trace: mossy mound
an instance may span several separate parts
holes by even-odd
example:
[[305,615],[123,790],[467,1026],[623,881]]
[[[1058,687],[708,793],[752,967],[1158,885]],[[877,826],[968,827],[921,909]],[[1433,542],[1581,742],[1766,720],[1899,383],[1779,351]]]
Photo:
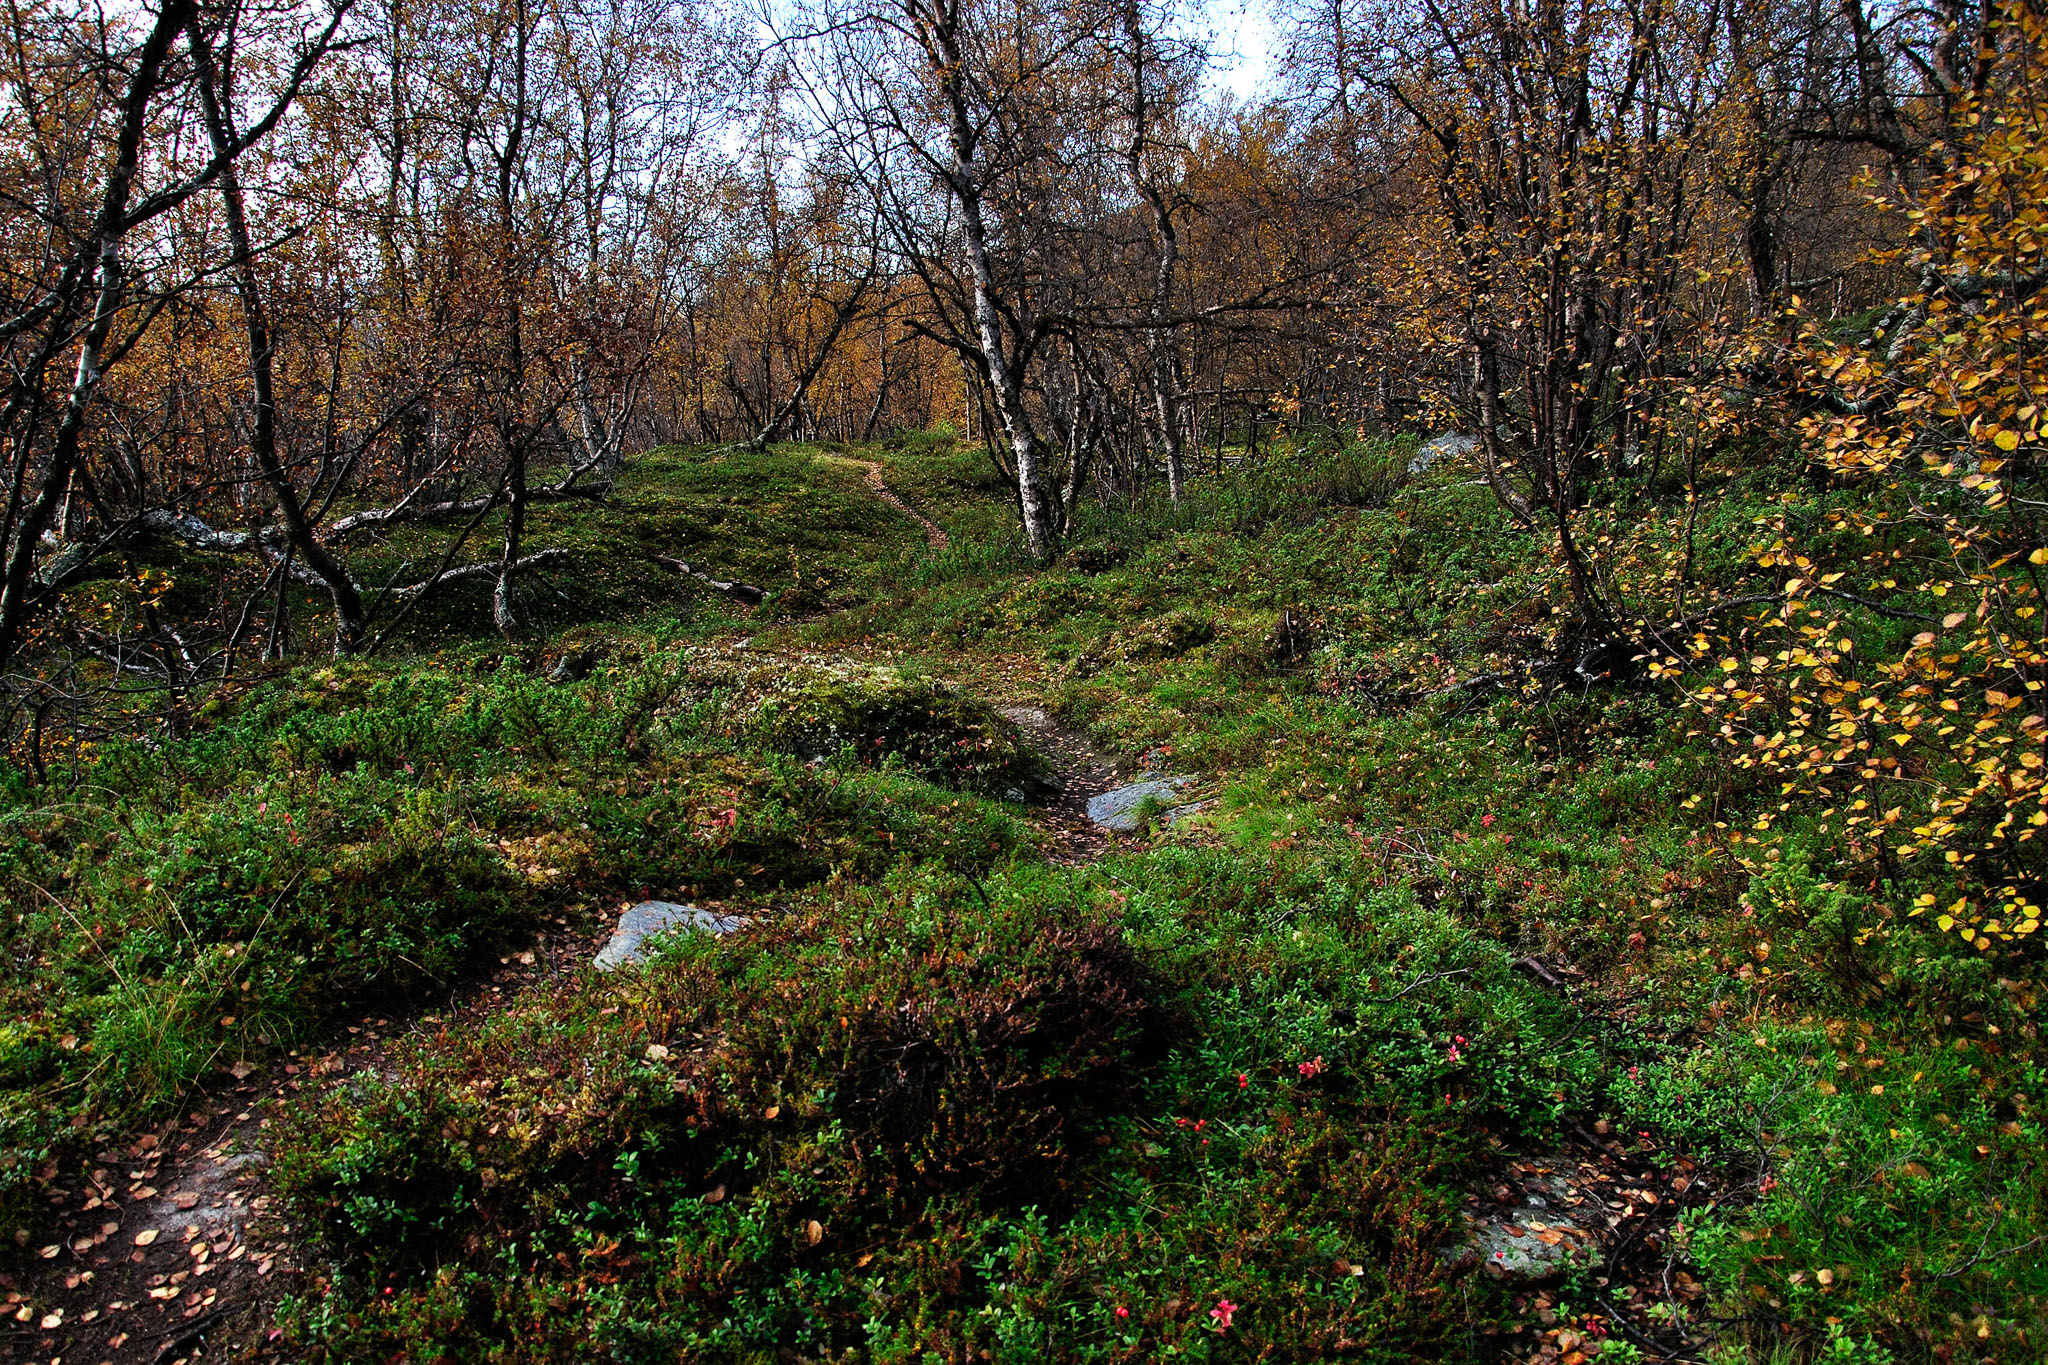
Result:
[[726,713],[736,737],[809,761],[853,760],[872,765],[893,757],[922,778],[960,790],[1019,797],[1043,790],[1047,786],[1044,761],[1011,723],[987,703],[947,683],[889,665],[810,657],[734,661],[726,670],[726,681],[736,694]]
[[864,1268],[881,1258],[899,1297],[943,1299],[947,1272],[912,1262],[933,1229],[973,1228],[997,1212],[1065,1208],[1082,1169],[1128,1112],[1160,1031],[1136,961],[1111,917],[1052,898],[979,897],[958,881],[923,880],[900,892],[821,896],[724,940],[684,935],[641,971],[531,999],[483,1029],[415,1042],[387,1077],[371,1073],[282,1115],[276,1133],[276,1185],[330,1258],[322,1295],[294,1308],[325,1360],[387,1359],[427,1340],[441,1360],[756,1359],[760,1341],[799,1340],[835,1360],[861,1340],[865,1318],[896,1313],[865,1296]]

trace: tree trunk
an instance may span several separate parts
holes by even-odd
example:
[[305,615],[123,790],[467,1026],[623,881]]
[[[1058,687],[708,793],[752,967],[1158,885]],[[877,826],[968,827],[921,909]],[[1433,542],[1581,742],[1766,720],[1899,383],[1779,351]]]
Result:
[[18,522],[0,586],[0,667],[8,662],[19,645],[33,607],[35,558],[42,536],[66,496],[80,453],[86,410],[101,377],[101,357],[123,294],[120,252],[150,99],[155,94],[168,53],[196,12],[191,0],[167,0],[139,53],[121,103],[120,128],[90,243],[80,250],[91,253],[77,270],[49,325],[60,329],[89,297],[94,306],[80,342],[79,360],[45,467],[43,488]]
[[[318,539],[298,493],[278,456],[272,342],[261,299],[236,163],[228,159],[220,174],[220,189],[247,339],[248,361],[254,397],[250,444],[260,472],[275,499],[292,548],[327,589],[334,615],[333,653],[342,657],[357,652],[363,643],[366,620],[360,591],[345,568]],[[215,76],[210,50],[195,24],[190,35],[203,111],[216,157],[226,158],[233,136]]]
[[979,133],[969,103],[965,60],[959,42],[957,9],[948,4],[933,15],[932,38],[942,65],[942,88],[947,102],[952,163],[947,180],[962,220],[961,230],[971,275],[976,338],[998,418],[1014,462],[1022,524],[1028,551],[1035,560],[1049,559],[1055,544],[1035,435],[1024,406],[1023,377],[1005,339],[996,280],[990,258],[978,148]]

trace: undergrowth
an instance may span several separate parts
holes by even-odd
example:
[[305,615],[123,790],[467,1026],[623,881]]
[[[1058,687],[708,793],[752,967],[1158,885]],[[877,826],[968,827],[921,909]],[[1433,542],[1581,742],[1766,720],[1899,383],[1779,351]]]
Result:
[[[1714,1362],[2037,1360],[2048,1302],[2036,951],[2026,942],[1980,950],[1905,914],[1939,869],[1861,862],[1822,807],[1728,756],[1670,677],[1565,685],[1550,671],[1568,595],[1547,548],[1448,463],[1411,473],[1412,442],[1299,443],[1195,477],[1185,503],[1088,504],[1057,562],[1023,563],[985,454],[927,435],[858,451],[953,537],[942,553],[860,491],[858,468],[805,453],[661,452],[629,477],[616,505],[551,512],[583,566],[614,542],[693,555],[781,594],[745,623],[614,554],[562,611],[577,624],[521,651],[462,643],[477,624],[453,601],[393,661],[303,670],[195,705],[183,731],[79,756],[70,785],[6,779],[0,869],[15,909],[0,1089],[12,1216],[90,1144],[242,1059],[261,1060],[369,1001],[418,996],[567,910],[644,894],[717,902],[749,917],[742,933],[672,939],[644,971],[564,979],[472,1029],[417,1033],[389,1068],[279,1110],[275,1184],[313,1248],[284,1320],[294,1352],[326,1361],[1432,1359],[1655,1359],[1614,1321],[1612,1267],[1581,1265],[1535,1296],[1467,1271],[1461,1213],[1512,1161],[1622,1130],[1643,1162],[1714,1177],[1651,1249],[1665,1288],[1637,1322]],[[1692,605],[1755,589],[1758,519],[1806,516],[1824,550],[1834,490],[1747,448],[1698,471],[1707,497],[1644,482],[1595,492],[1584,524],[1644,620],[1670,618],[1680,550]],[[1195,776],[1204,806],[1080,869],[1044,862],[1027,807],[1054,779],[988,700],[1043,704],[1110,754]],[[1859,656],[1905,648],[1896,612],[1846,608]],[[1746,657],[1763,624],[1728,617],[1695,666]]]

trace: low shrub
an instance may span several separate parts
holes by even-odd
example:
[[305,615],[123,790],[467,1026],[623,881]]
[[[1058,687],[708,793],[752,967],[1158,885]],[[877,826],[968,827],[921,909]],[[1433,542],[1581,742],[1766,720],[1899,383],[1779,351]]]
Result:
[[[1056,901],[1002,895],[985,902],[958,884],[919,878],[888,893],[842,892],[728,938],[684,937],[641,972],[590,991],[580,982],[493,1025],[422,1044],[390,1080],[365,1075],[321,1101],[286,1111],[277,1127],[277,1181],[297,1217],[320,1232],[334,1258],[333,1298],[389,1316],[426,1310],[452,1283],[436,1267],[489,1264],[491,1247],[517,1246],[520,1276],[465,1278],[464,1327],[437,1345],[457,1358],[477,1358],[540,1280],[575,1298],[591,1293],[584,1271],[597,1244],[644,1304],[668,1301],[687,1279],[697,1300],[656,1333],[673,1347],[746,1305],[858,1260],[878,1229],[913,1227],[936,1199],[992,1210],[1061,1205],[1101,1126],[1128,1108],[1156,1027],[1134,959],[1111,922]],[[306,1332],[346,1359],[397,1321],[349,1326],[309,1305]],[[798,1327],[792,1300],[768,1316],[779,1333]],[[397,1286],[403,1298],[377,1303],[374,1290]],[[564,1326],[539,1328],[559,1351]],[[740,1232],[735,1218],[771,1233]]]
[[851,714],[907,741],[890,768],[820,769],[718,725],[718,676],[692,668],[693,654],[623,646],[586,680],[555,685],[510,668],[470,677],[458,666],[308,668],[227,707],[207,707],[195,732],[157,746],[112,746],[98,755],[93,776],[118,800],[40,802],[25,788],[0,813],[0,884],[16,907],[0,992],[15,1022],[0,1038],[0,1202],[14,1229],[39,1226],[34,1191],[104,1135],[174,1101],[211,1071],[288,1047],[348,1011],[394,1007],[448,982],[567,904],[624,894],[737,896],[925,860],[977,875],[1029,845],[1026,828],[1000,804],[932,786],[903,771],[903,752],[964,781],[1016,781],[1031,759],[1000,717],[933,685],[892,681],[878,704]]

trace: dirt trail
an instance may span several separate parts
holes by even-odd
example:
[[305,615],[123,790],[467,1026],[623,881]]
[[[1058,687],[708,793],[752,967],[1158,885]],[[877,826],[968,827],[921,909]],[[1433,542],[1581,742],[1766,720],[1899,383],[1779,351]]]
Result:
[[0,1275],[8,1321],[0,1329],[0,1362],[46,1365],[196,1365],[203,1360],[282,1360],[271,1309],[296,1275],[307,1269],[291,1255],[302,1240],[277,1214],[262,1182],[268,1162],[267,1105],[329,1088],[365,1070],[388,1071],[392,1046],[409,1034],[470,1027],[524,989],[580,968],[609,935],[616,903],[586,909],[573,928],[558,920],[532,949],[505,955],[494,972],[456,984],[440,1002],[399,1018],[370,1015],[336,1030],[326,1041],[262,1068],[242,1067],[194,1090],[181,1113],[100,1151],[84,1181],[63,1183],[49,1198],[60,1234],[33,1248],[25,1275]]
[[1109,842],[1104,831],[1087,817],[1088,800],[1123,783],[1115,763],[1092,748],[1084,737],[1060,725],[1042,705],[999,705],[996,710],[1025,732],[1046,758],[1050,776],[1060,784],[1058,795],[1038,806],[1042,821],[1056,839],[1046,856],[1061,866],[1078,866],[1098,860]]
[[872,492],[921,526],[931,549],[942,550],[948,548],[950,541],[946,531],[907,503],[884,483],[882,464],[874,461],[853,460],[849,461],[864,467],[866,484]]

